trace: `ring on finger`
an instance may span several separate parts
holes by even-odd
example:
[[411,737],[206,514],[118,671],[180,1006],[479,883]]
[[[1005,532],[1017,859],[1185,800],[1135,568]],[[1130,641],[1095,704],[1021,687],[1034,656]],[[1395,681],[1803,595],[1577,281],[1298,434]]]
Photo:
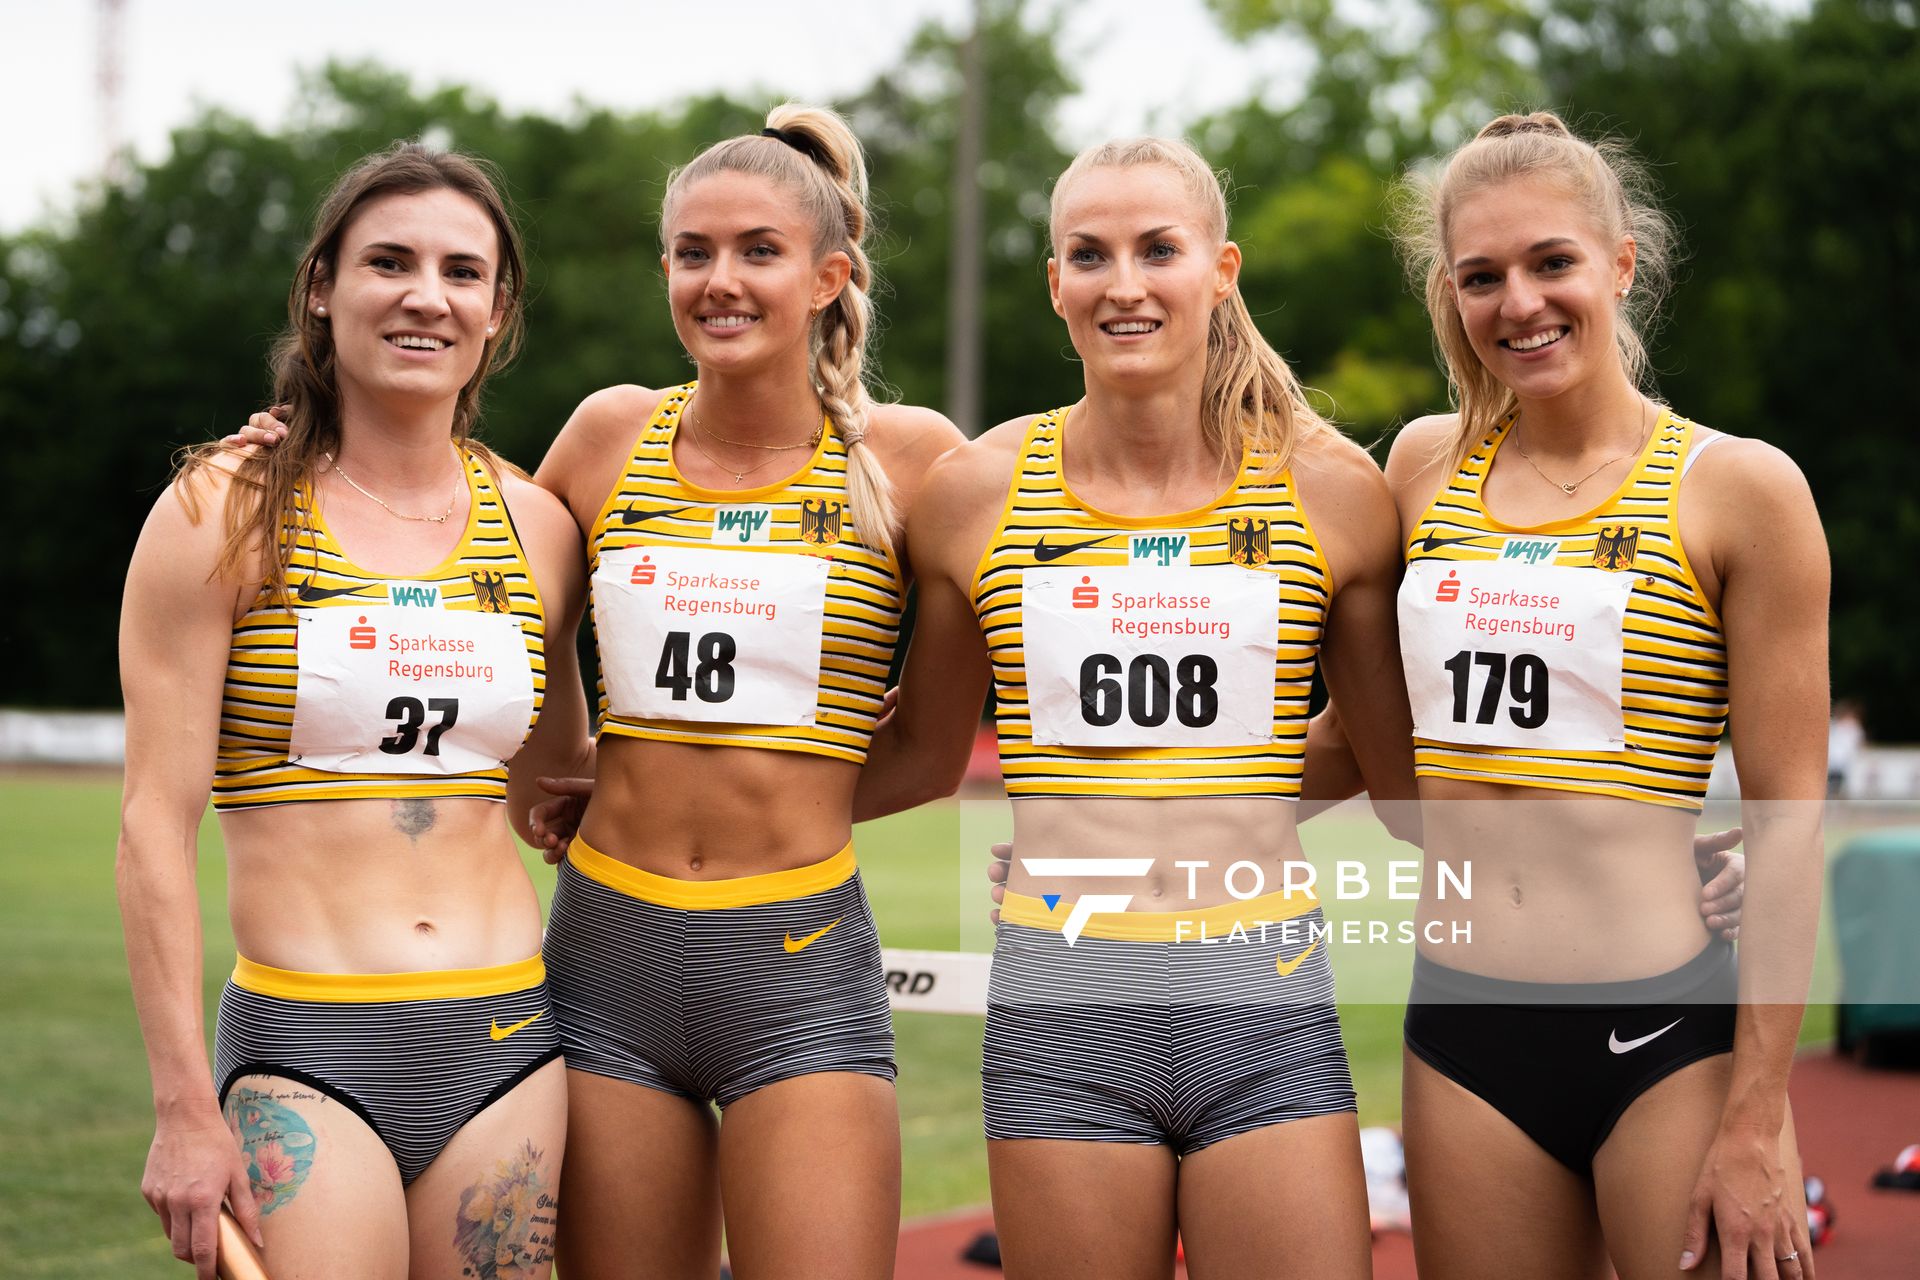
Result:
[[1794,1250],[1788,1254],[1777,1257],[1775,1261],[1783,1262],[1796,1260],[1799,1256],[1798,1250]]

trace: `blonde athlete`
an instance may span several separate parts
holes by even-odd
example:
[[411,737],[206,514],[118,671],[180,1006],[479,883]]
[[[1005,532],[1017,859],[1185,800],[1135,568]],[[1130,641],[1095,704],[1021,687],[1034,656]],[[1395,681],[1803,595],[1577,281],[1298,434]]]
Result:
[[[158,1122],[142,1185],[180,1257],[214,1276],[217,1211],[226,1199],[278,1278],[548,1275],[566,1119],[558,1034],[541,972],[539,904],[502,818],[510,757],[515,776],[581,767],[585,723],[571,643],[582,595],[578,536],[561,505],[470,439],[482,383],[516,341],[525,277],[516,233],[488,170],[465,158],[403,144],[360,163],[329,194],[296,277],[274,367],[291,434],[279,450],[246,459],[213,448],[192,454],[147,521],[129,571],[120,645],[128,746],[118,878],[135,997],[152,1072]],[[229,912],[240,958],[220,1003],[215,1073],[205,1058],[195,846],[210,784],[226,847]]]
[[[921,578],[917,622],[899,703],[861,777],[859,817],[905,808],[957,783],[989,670],[1019,855],[997,940],[984,1055],[985,1117],[996,1220],[1009,1277],[1168,1277],[1178,1232],[1194,1276],[1366,1276],[1370,1239],[1351,1084],[1314,900],[1275,892],[1301,851],[1293,828],[1305,752],[1308,688],[1317,663],[1356,725],[1363,769],[1380,800],[1411,797],[1407,712],[1396,675],[1391,598],[1398,573],[1390,500],[1377,465],[1312,413],[1286,364],[1264,343],[1237,291],[1241,252],[1227,239],[1224,195],[1208,164],[1185,144],[1143,138],[1082,152],[1052,194],[1050,292],[1085,369],[1086,395],[1077,405],[1009,421],[939,463],[910,519],[907,542]],[[1253,863],[1269,892],[1244,902],[1249,876],[1229,879],[1230,862]],[[1122,880],[1095,875],[1088,858],[1138,860]],[[1124,895],[1074,924],[1080,898]]]
[[[1811,959],[1819,896],[1828,569],[1820,520],[1800,471],[1778,449],[1695,425],[1642,393],[1641,330],[1665,281],[1671,235],[1623,150],[1589,145],[1546,113],[1498,118],[1416,189],[1407,243],[1461,409],[1408,425],[1388,462],[1407,564],[1399,611],[1429,860],[1472,864],[1474,897],[1445,909],[1475,925],[1471,944],[1422,940],[1407,1017],[1404,1124],[1421,1276],[1666,1276],[1681,1270],[1792,1280],[1813,1276],[1786,1085]],[[1721,731],[1728,725],[1745,806],[1750,880],[1738,978],[1729,948],[1701,925],[1689,844]]]
[[723,1215],[732,1272],[744,1280],[889,1276],[898,1232],[900,1159],[891,1026],[877,936],[854,865],[850,836],[855,783],[880,709],[908,579],[896,532],[932,460],[962,439],[936,412],[871,402],[861,378],[870,311],[865,166],[855,137],[832,112],[790,105],[774,109],[764,131],[712,146],[669,180],[662,223],[668,302],[698,381],[665,391],[619,385],[588,397],[556,440],[537,478],[565,500],[589,543],[601,688],[597,793],[561,866],[546,949],[568,1057],[571,1117],[561,1251],[569,1280],[646,1275],[708,1280],[718,1269]]

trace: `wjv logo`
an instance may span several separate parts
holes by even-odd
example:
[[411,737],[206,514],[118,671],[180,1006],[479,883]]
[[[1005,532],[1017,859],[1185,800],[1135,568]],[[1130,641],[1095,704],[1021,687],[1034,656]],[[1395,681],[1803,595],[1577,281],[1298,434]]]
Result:
[[[1136,878],[1148,874],[1154,866],[1153,858],[1022,858],[1021,863],[1028,874],[1038,877]],[[1134,894],[1087,894],[1077,898],[1062,928],[1062,933],[1069,946],[1074,945],[1093,914],[1123,912],[1130,907]],[[1050,911],[1056,908],[1061,895],[1043,895]]]
[[391,604],[398,606],[429,608],[440,608],[439,588],[435,585],[414,583],[410,584],[394,583],[389,585],[389,599]]
[[741,505],[716,508],[713,529],[710,540],[716,543],[767,544],[771,542],[771,507],[764,505]]
[[1134,534],[1129,536],[1129,563],[1133,565],[1165,568],[1177,566],[1186,567],[1190,562],[1190,535],[1183,534]]
[[1528,538],[1510,537],[1504,542],[1500,555],[1503,560],[1521,560],[1531,565],[1536,565],[1554,558],[1560,552],[1561,540],[1557,538]]

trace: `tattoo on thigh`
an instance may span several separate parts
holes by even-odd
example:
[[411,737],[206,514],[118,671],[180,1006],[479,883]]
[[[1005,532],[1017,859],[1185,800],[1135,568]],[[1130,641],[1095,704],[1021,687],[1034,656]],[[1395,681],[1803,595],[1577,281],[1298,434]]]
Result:
[[428,799],[410,798],[391,802],[391,822],[396,829],[415,841],[434,827],[437,821],[437,812],[434,802]]
[[308,1177],[317,1148],[316,1139],[307,1121],[288,1102],[310,1103],[324,1101],[318,1094],[291,1090],[265,1091],[241,1087],[231,1093],[225,1106],[225,1118],[247,1158],[252,1192],[263,1216],[292,1201]]
[[513,1155],[501,1161],[462,1193],[456,1216],[453,1244],[462,1262],[461,1276],[481,1280],[527,1280],[552,1262],[557,1203],[542,1172],[542,1153],[528,1141]]

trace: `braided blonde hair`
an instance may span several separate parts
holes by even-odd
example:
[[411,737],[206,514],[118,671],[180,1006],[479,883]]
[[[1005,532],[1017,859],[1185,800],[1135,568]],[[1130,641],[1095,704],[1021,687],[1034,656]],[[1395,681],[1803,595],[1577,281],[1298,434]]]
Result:
[[[1237,459],[1242,451],[1262,456],[1271,469],[1284,469],[1302,435],[1332,428],[1309,404],[1296,374],[1259,331],[1237,287],[1210,313],[1200,418],[1206,439],[1226,457]],[[1191,145],[1182,140],[1143,137],[1099,144],[1080,152],[1054,185],[1050,207],[1050,253],[1058,253],[1056,238],[1065,193],[1075,179],[1091,169],[1157,166],[1174,171],[1203,212],[1208,232],[1223,243],[1227,238],[1228,212],[1222,175],[1216,173]]]
[[836,251],[846,254],[853,266],[845,287],[813,320],[810,342],[813,380],[828,418],[847,449],[847,494],[855,528],[868,543],[891,550],[898,532],[892,485],[866,442],[873,403],[864,379],[864,359],[872,326],[874,271],[863,246],[869,224],[867,171],[862,147],[845,120],[831,109],[785,102],[769,111],[766,121],[769,133],[738,136],[713,145],[669,176],[662,225],[664,236],[677,196],[695,181],[726,171],[766,177],[799,196],[815,230],[814,251],[817,258]]
[[1422,291],[1460,422],[1443,450],[1456,467],[1518,403],[1514,395],[1480,360],[1468,339],[1451,282],[1449,239],[1451,217],[1467,195],[1501,183],[1526,178],[1545,179],[1579,200],[1609,244],[1631,237],[1636,247],[1633,287],[1616,308],[1616,341],[1623,369],[1634,386],[1653,393],[1646,342],[1671,279],[1677,240],[1672,222],[1655,204],[1651,178],[1623,143],[1608,138],[1592,144],[1574,135],[1560,117],[1550,112],[1501,115],[1453,153],[1433,172],[1410,171],[1397,186],[1395,235],[1413,286]]

